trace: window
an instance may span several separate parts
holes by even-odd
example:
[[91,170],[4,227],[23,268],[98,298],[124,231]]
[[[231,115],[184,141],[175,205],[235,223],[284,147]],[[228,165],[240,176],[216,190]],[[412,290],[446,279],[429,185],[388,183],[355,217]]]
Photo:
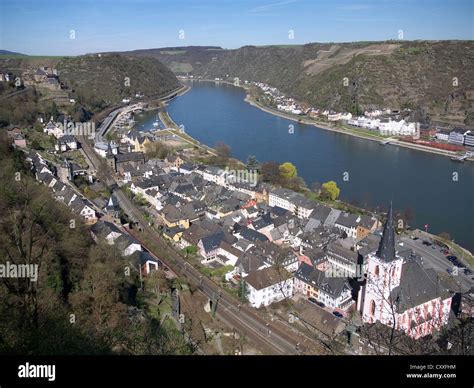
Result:
[[375,310],[376,306],[375,307],[375,302],[372,300],[370,304],[370,314],[373,315],[375,314]]
[[379,267],[380,266],[376,265],[374,271],[375,276],[379,276]]

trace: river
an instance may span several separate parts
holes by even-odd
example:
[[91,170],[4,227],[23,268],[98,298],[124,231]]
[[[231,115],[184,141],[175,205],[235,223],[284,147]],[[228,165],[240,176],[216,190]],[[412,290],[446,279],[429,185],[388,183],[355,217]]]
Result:
[[[172,101],[167,108],[170,115],[177,124],[182,124],[188,134],[205,144],[215,146],[220,140],[231,147],[233,156],[245,161],[249,155],[255,155],[260,162],[273,160],[279,163],[290,161],[297,167],[298,173],[309,185],[315,181],[322,183],[331,180],[336,181],[341,190],[341,199],[365,207],[375,208],[381,206],[386,208],[389,202],[393,201],[394,210],[410,209],[413,216],[410,225],[423,229],[428,224],[428,231],[435,234],[447,231],[455,241],[474,252],[474,166],[473,162],[455,163],[447,157],[390,145],[383,146],[378,143],[295,122],[263,111],[244,101],[246,94],[243,89],[226,84],[217,85],[211,82],[194,82],[190,91]],[[151,128],[156,116],[155,112],[144,115],[138,123],[139,128]]]

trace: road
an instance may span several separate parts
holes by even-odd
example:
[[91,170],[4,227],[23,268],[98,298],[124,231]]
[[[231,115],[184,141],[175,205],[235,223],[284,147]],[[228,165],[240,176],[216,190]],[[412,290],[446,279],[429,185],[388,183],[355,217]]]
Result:
[[[231,327],[262,347],[267,354],[302,354],[306,352],[316,354],[324,354],[325,350],[321,344],[315,341],[310,342],[305,337],[284,327],[278,322],[267,321],[254,310],[247,306],[241,305],[240,301],[230,295],[224,290],[193,267],[170,246],[155,229],[149,226],[142,213],[131,201],[120,188],[115,188],[114,193],[120,205],[127,215],[141,226],[142,232],[129,231],[140,243],[175,273],[185,277],[189,283],[193,285],[208,298],[217,301],[216,315]],[[97,170],[101,161],[85,138],[80,138],[81,144],[89,159]],[[117,187],[115,180],[111,174],[106,179],[106,185]],[[143,240],[153,241],[159,250],[151,249]]]
[[[99,127],[95,136],[95,141],[102,141],[105,134],[120,112],[124,112],[131,109],[131,106],[127,105],[125,106],[121,106],[109,113],[109,115],[104,119]],[[178,88],[174,90],[159,98],[161,100],[166,100],[171,98],[178,94],[187,88],[184,84]],[[145,103],[146,100],[140,101]],[[158,99],[157,97],[152,99]]]
[[4,96],[1,97],[0,100],[5,100],[18,95],[24,93],[29,90],[29,88],[25,86],[23,89],[16,91],[8,95]]
[[[409,237],[401,237],[400,239],[404,245],[412,249],[416,253],[423,257],[423,265],[428,268],[432,268],[439,272],[443,272],[447,273],[447,268],[452,269],[453,265],[444,255],[439,247],[435,245],[429,246],[423,245],[423,239],[414,240]],[[459,270],[458,275],[452,277],[461,288],[466,291],[472,287],[473,283],[470,277],[465,275],[462,270]]]

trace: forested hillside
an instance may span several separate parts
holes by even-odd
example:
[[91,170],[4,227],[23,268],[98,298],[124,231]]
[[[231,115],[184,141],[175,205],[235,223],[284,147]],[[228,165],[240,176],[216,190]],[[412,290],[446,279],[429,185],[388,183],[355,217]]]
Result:
[[[139,56],[151,56],[157,58],[168,66],[177,74],[188,74],[213,79],[217,77],[227,79],[238,77],[242,80],[265,82],[280,89],[284,93],[321,108],[351,111],[379,107],[398,109],[408,108],[417,112],[416,119],[426,122],[444,122],[459,125],[474,125],[474,41],[390,41],[385,42],[365,42],[270,46],[247,46],[233,50],[210,47],[183,47],[134,51],[127,54]],[[343,84],[347,77],[347,87]]]
[[127,277],[123,268],[129,264],[113,246],[94,245],[87,226],[74,216],[66,206],[55,201],[46,187],[37,183],[30,174],[22,153],[11,148],[3,130],[0,130],[0,250],[0,265],[17,264],[38,264],[38,280],[0,276],[0,354],[190,354],[192,350],[179,332],[164,327],[144,309],[137,310],[137,287],[139,283],[136,272]]

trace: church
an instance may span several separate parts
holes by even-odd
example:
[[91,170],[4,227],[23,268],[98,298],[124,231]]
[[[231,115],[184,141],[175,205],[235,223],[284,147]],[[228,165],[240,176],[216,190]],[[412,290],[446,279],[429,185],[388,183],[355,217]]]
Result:
[[357,306],[362,315],[363,323],[380,323],[404,332],[412,338],[417,339],[433,333],[440,330],[442,326],[447,325],[451,308],[452,294],[442,283],[434,269],[423,268],[420,256],[413,254],[409,257],[402,257],[397,254],[395,247],[395,232],[393,224],[392,205],[390,206],[380,243],[375,254],[369,255],[368,260],[366,284],[360,289]]

